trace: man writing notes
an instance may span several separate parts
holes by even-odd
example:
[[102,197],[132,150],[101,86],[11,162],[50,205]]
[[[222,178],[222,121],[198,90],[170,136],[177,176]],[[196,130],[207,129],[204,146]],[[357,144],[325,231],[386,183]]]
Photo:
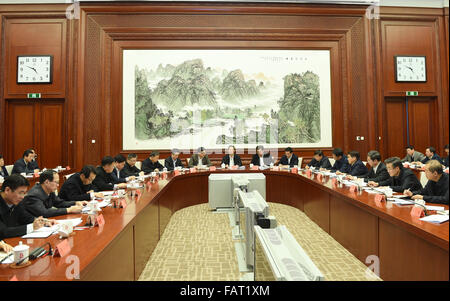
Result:
[[364,163],[360,160],[360,156],[359,152],[355,151],[352,151],[348,153],[347,157],[348,163],[347,167],[344,171],[344,172],[337,171],[336,174],[340,174],[345,173],[353,177],[364,177],[368,174],[368,170]]
[[129,181],[136,179],[134,175],[130,176],[126,176],[126,175],[123,171],[123,170],[125,166],[126,160],[124,156],[120,154],[118,154],[118,155],[114,157],[115,163],[114,161],[115,166],[112,173],[113,177],[115,177],[115,181],[119,183],[125,183]]
[[104,194],[100,193],[95,193],[92,187],[92,183],[96,176],[96,171],[94,166],[90,165],[85,165],[79,173],[75,173],[66,180],[62,186],[58,195],[62,199],[66,201],[89,201],[95,197],[102,198]]
[[158,172],[163,170],[164,166],[161,166],[163,165],[159,163],[159,152],[157,151],[153,151],[148,158],[143,161],[142,166],[142,171],[143,171],[147,174],[153,172]]
[[253,155],[251,163],[252,164],[256,166],[269,166],[272,162],[273,164],[273,159],[270,155],[270,153],[264,153],[264,148],[262,145],[258,145],[256,148],[256,154]]
[[[332,152],[333,160],[334,158],[335,162],[331,168],[331,172],[337,172],[337,171],[341,172],[345,172],[345,171],[348,167],[348,163],[347,156],[344,156],[344,154],[341,148],[334,148]],[[326,170],[322,168],[321,170]]]
[[197,167],[208,166],[208,167],[212,165],[206,153],[206,151],[204,147],[199,147],[197,150],[197,154],[193,154],[189,160],[189,167]]
[[171,156],[165,159],[165,166],[169,172],[175,169],[175,167],[179,167],[183,168],[184,167],[181,160],[179,158],[180,151],[177,149],[172,149]]
[[[388,180],[390,177],[385,165],[381,160],[381,156],[379,152],[374,150],[371,150],[367,155],[367,161],[371,167],[371,168],[368,173],[364,178],[364,181],[367,182],[373,181],[374,182],[380,182]],[[350,177],[352,176],[348,177],[353,180],[357,177]]]
[[50,226],[54,224],[55,220],[47,220],[42,217],[35,218],[25,210],[24,206],[21,203],[26,193],[27,187],[29,186],[29,182],[22,176],[18,174],[13,174],[5,179],[0,190],[0,240],[4,238],[23,236],[24,235],[32,232],[44,226]]
[[26,174],[30,173],[39,172],[39,169],[33,169],[33,166],[31,162],[32,162],[34,157],[34,153],[30,150],[26,150],[24,153],[22,158],[17,160],[14,164],[11,174],[15,174],[26,173]]
[[39,182],[29,190],[23,201],[23,204],[26,210],[32,215],[36,217],[38,216],[49,217],[74,213],[80,213],[83,206],[88,203],[85,201],[65,201],[56,196],[55,191],[57,190],[59,183],[59,176],[57,172],[53,170],[46,170],[40,174]]
[[242,166],[242,164],[240,156],[236,154],[236,148],[232,145],[231,144],[228,148],[228,154],[223,157],[222,162],[221,164],[225,164],[225,167],[231,167],[235,165],[240,166]]
[[98,192],[101,191],[105,191],[119,189],[125,189],[128,185],[125,183],[120,183],[114,178],[112,174],[114,167],[114,160],[111,156],[107,156],[102,159],[101,166],[96,168],[96,176],[92,183],[93,185],[94,191]]
[[428,180],[427,184],[423,189],[417,190],[404,190],[404,194],[412,197],[413,200],[422,199],[428,202],[432,203],[449,204],[449,175],[443,172],[442,165],[436,160],[429,160],[425,166],[425,174]]
[[410,145],[409,144],[406,148],[406,156],[400,161],[405,162],[411,162],[409,163],[416,162],[420,162],[425,159],[425,155],[417,151],[415,151],[414,146]]
[[285,147],[285,153],[281,158],[279,162],[279,165],[282,166],[286,166],[293,167],[298,165],[298,156],[295,155],[291,147],[287,147],[286,149]]
[[419,181],[413,172],[409,168],[404,168],[400,158],[396,157],[392,157],[385,160],[385,164],[388,172],[391,177],[385,181],[376,182],[372,181],[368,181],[368,185],[373,187],[382,186],[390,186],[393,191],[398,192],[402,192],[408,189],[412,191],[422,190],[422,187]]
[[443,164],[443,162],[441,158],[436,152],[435,148],[430,146],[430,147],[427,148],[425,152],[426,157],[421,161],[422,164],[426,164],[429,160],[436,160]]
[[136,176],[134,177],[145,174],[139,168],[135,166],[137,161],[137,155],[133,153],[129,153],[131,154],[128,154],[126,162],[124,167],[121,173],[122,173],[124,177],[134,176]]
[[317,168],[318,169],[322,168],[326,169],[331,168],[331,165],[327,156],[325,156],[321,150],[316,150],[314,153],[312,160],[309,162],[305,168],[308,169],[311,167]]

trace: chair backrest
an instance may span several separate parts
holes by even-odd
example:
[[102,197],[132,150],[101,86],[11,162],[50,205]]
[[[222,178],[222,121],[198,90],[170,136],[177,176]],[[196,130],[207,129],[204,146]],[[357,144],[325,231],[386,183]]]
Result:
[[11,173],[13,169],[13,165],[6,165],[5,167],[9,175],[11,175]]
[[329,158],[329,161],[332,167],[335,163],[335,159],[333,158]]
[[69,174],[64,176],[66,180],[70,178],[71,176],[75,174],[76,173],[71,173],[73,174]]
[[142,165],[142,162],[141,161],[137,161],[135,165],[137,168],[141,169]]
[[303,157],[299,157],[298,160],[298,167],[301,168],[302,168],[302,165]]

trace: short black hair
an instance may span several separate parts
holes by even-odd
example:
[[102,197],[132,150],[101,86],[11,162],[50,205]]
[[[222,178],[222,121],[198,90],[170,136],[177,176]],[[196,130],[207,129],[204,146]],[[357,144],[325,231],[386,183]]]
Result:
[[30,149],[26,149],[28,150],[25,150],[23,154],[23,158],[26,157],[27,157],[34,152]]
[[414,146],[413,145],[409,145],[405,147],[405,149],[409,149],[414,150]]
[[116,155],[114,158],[115,162],[120,163],[125,162],[126,160],[124,156],[120,154]]
[[129,155],[128,153],[127,159],[129,160],[135,158],[137,158],[137,155],[134,153],[130,153]]
[[358,161],[360,159],[360,155],[358,151],[351,151],[347,154],[349,155],[353,158],[357,158]]
[[19,174],[13,174],[5,178],[0,191],[3,193],[8,186],[12,191],[15,191],[17,188],[25,186],[27,187],[30,185],[27,179],[21,175]]
[[110,156],[107,156],[103,157],[103,158],[101,162],[101,165],[102,167],[108,165],[112,164],[114,163],[114,159]]
[[150,155],[150,157],[160,156],[159,155],[159,151],[153,151]]
[[428,150],[434,154],[436,153],[436,149],[434,147],[430,146],[426,148],[430,149]]
[[378,151],[374,150],[370,150],[372,151],[369,151],[367,156],[372,160],[382,161],[381,160],[381,155]]
[[0,153],[0,159],[4,158],[3,157],[2,153],[1,155]]
[[292,153],[293,151],[294,150],[290,147],[286,147],[288,148],[284,148],[286,149],[283,151],[288,152]]
[[388,164],[392,164],[393,168],[398,167],[401,169],[403,168],[403,165],[400,159],[401,158],[395,157],[391,157],[385,160],[385,162],[386,166]]
[[340,157],[338,156],[343,156],[343,152],[341,148],[334,148],[332,152],[334,155]]
[[320,150],[316,150],[314,153],[314,155],[318,155],[322,157],[324,156],[323,152]]
[[91,173],[95,173],[93,174],[97,175],[95,167],[92,165],[86,165],[81,169],[80,174],[84,175],[85,178],[89,178]]
[[[449,149],[449,144],[447,144],[444,146],[444,150],[447,149]],[[1,154],[0,157],[1,159]]]
[[50,169],[51,170],[46,170],[40,174],[39,181],[39,183],[43,183],[47,180],[51,181],[50,182],[54,180],[54,174],[58,173],[54,170]]

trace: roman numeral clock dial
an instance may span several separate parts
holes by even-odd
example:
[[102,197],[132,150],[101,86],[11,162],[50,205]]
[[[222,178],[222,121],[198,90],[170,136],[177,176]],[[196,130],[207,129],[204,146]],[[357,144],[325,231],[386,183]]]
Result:
[[426,56],[394,56],[396,82],[426,82]]
[[25,56],[17,56],[17,84],[48,84],[52,83],[52,70],[53,56],[49,55],[29,55]]

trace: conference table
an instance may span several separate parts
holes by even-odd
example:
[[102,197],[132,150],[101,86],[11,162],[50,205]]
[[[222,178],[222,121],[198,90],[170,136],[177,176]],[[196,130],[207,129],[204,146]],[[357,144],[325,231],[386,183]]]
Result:
[[[111,280],[133,281],[138,279],[164,231],[173,213],[183,208],[208,202],[208,176],[212,173],[263,173],[266,177],[266,201],[289,205],[301,210],[313,221],[336,240],[357,258],[368,266],[374,263],[374,258],[378,258],[380,277],[384,280],[449,280],[449,223],[435,224],[419,220],[410,214],[412,206],[398,206],[389,201],[376,201],[375,195],[364,192],[352,191],[346,186],[339,187],[333,180],[325,176],[319,177],[313,173],[309,175],[302,171],[295,173],[277,170],[231,170],[218,168],[213,171],[208,170],[184,173],[177,175],[170,173],[161,176],[159,180],[154,179],[145,181],[142,188],[127,191],[125,208],[104,207],[100,213],[104,218],[105,224],[80,231],[74,231],[74,235],[66,239],[70,249],[67,255],[60,257],[48,256],[34,260],[30,266],[18,269],[14,269],[5,264],[0,265],[0,280],[8,280],[15,279],[24,281]],[[13,247],[21,241],[30,246],[30,251],[49,241],[53,248],[63,241],[57,234],[44,239],[35,239],[9,238],[4,240]],[[65,216],[60,216],[55,219],[64,219],[81,217],[83,221],[81,226],[86,222],[87,214],[72,214]],[[443,205],[447,211],[449,205]]]

